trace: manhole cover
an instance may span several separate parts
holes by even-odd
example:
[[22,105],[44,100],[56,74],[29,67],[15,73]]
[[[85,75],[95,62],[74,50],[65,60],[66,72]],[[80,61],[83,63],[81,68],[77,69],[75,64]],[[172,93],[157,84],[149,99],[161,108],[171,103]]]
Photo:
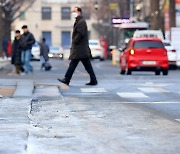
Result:
[[4,97],[12,97],[15,91],[15,88],[0,88],[0,95]]

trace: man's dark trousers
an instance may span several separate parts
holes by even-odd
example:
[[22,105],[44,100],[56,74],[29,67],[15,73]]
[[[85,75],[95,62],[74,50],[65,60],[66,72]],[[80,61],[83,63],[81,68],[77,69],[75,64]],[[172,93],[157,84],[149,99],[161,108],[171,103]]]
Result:
[[96,79],[95,73],[94,72],[89,58],[84,58],[82,59],[72,59],[69,65],[69,67],[65,75],[66,80],[70,81],[75,70],[79,62],[81,61],[89,75],[90,75],[90,81],[92,82],[96,81],[94,82],[98,81]]

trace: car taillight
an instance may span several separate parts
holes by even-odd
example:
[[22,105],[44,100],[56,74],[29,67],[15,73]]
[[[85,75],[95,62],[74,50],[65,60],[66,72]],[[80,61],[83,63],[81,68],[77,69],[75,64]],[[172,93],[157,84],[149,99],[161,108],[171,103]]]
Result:
[[130,51],[131,56],[132,55],[136,54],[135,53],[135,52],[132,48]]

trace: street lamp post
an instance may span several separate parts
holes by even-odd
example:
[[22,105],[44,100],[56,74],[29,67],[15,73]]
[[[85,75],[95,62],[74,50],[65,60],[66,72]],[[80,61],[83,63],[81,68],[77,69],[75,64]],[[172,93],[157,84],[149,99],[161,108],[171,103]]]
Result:
[[2,35],[3,31],[3,20],[2,15],[3,13],[2,8],[3,2],[4,1],[0,0],[0,58],[2,55],[2,49],[3,51],[2,43],[3,33]]
[[130,0],[130,18],[133,18],[134,14],[134,0]]
[[98,10],[99,6],[98,2],[95,2],[94,7],[95,10]]
[[98,33],[100,36],[100,28],[99,15],[99,2],[97,0],[94,4],[94,8],[96,12],[97,16],[97,25]]

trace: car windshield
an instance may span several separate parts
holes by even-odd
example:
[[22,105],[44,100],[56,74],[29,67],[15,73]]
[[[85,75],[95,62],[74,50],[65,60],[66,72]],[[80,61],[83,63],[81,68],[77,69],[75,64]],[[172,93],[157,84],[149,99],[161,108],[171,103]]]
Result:
[[98,44],[98,42],[89,42],[89,45],[93,46],[97,46]]
[[140,48],[164,48],[164,46],[161,42],[157,41],[138,41],[134,43],[134,47],[135,49]]

